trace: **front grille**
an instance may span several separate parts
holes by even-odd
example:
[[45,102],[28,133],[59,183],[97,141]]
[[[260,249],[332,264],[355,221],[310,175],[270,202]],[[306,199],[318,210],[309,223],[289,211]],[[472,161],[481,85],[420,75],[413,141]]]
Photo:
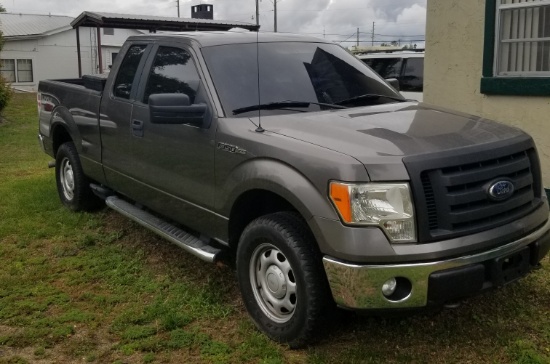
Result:
[[[419,237],[423,243],[465,235],[505,225],[532,212],[541,202],[540,172],[536,150],[532,147],[518,151],[502,148],[501,152],[474,153],[460,158],[453,157],[432,161],[430,169],[421,168],[423,163],[405,162],[411,176],[411,181],[417,209]],[[502,179],[507,180],[514,185],[514,193],[502,202],[489,198],[488,190],[491,184]]]

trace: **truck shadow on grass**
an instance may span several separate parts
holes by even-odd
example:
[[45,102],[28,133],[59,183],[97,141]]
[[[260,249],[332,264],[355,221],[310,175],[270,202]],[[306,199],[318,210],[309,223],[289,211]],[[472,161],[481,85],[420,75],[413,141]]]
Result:
[[[548,257],[544,259],[543,267],[522,280],[509,285],[463,301],[459,307],[454,309],[435,309],[405,312],[397,314],[358,314],[339,309],[332,312],[318,343],[305,350],[298,352],[305,354],[308,362],[318,363],[343,361],[351,363],[388,362],[513,362],[550,363],[550,317],[547,312],[550,305],[550,286]],[[139,243],[139,249],[146,251],[145,258],[150,268],[154,270],[159,261],[170,273],[174,279],[190,282],[212,292],[215,303],[224,307],[230,307],[227,317],[227,321],[249,320],[242,304],[232,268],[206,264],[144,230],[149,243]],[[249,329],[253,327],[250,323],[244,325]]]
[[[440,309],[388,316],[377,315],[373,317],[347,312],[339,312],[341,324],[334,326],[331,334],[322,339],[318,346],[309,350],[312,356],[322,362],[329,362],[343,356],[350,362],[362,363],[388,361],[427,362],[507,362],[546,363],[550,362],[550,290],[549,269],[545,267],[518,282],[509,285],[463,301],[459,307],[454,309]],[[548,264],[548,257],[542,262]]]

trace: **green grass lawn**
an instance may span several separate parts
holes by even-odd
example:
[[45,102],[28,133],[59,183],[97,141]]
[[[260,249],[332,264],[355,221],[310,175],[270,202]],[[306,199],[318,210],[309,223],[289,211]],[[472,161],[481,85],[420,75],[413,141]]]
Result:
[[3,113],[4,121],[0,123],[0,363],[66,363],[81,362],[104,363],[359,363],[401,362],[432,363],[550,363],[550,271],[547,257],[543,267],[519,282],[464,302],[458,309],[400,317],[368,317],[339,313],[337,323],[324,333],[320,342],[308,349],[294,351],[272,342],[255,330],[243,307],[232,269],[200,261],[114,212],[105,209],[95,214],[69,212],[58,202],[53,170],[47,168],[48,157],[40,150],[37,139],[36,95],[16,94],[9,107]]

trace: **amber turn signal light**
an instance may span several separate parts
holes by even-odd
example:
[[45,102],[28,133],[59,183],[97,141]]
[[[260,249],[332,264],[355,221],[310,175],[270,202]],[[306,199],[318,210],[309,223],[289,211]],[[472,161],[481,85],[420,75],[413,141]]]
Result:
[[351,205],[350,198],[350,189],[348,185],[338,183],[334,182],[330,182],[330,197],[335,206],[343,220],[347,223],[351,223],[352,219]]

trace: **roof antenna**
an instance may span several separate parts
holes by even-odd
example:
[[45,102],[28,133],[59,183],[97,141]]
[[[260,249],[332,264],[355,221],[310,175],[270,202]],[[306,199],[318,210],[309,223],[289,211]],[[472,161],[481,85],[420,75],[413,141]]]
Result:
[[[258,105],[261,105],[260,84],[260,74],[259,49],[259,30],[257,30],[257,79],[258,85],[257,83],[258,91]],[[262,133],[266,130],[262,128],[261,123],[261,110],[259,106],[258,108],[258,125],[256,129],[255,128],[255,132]]]

